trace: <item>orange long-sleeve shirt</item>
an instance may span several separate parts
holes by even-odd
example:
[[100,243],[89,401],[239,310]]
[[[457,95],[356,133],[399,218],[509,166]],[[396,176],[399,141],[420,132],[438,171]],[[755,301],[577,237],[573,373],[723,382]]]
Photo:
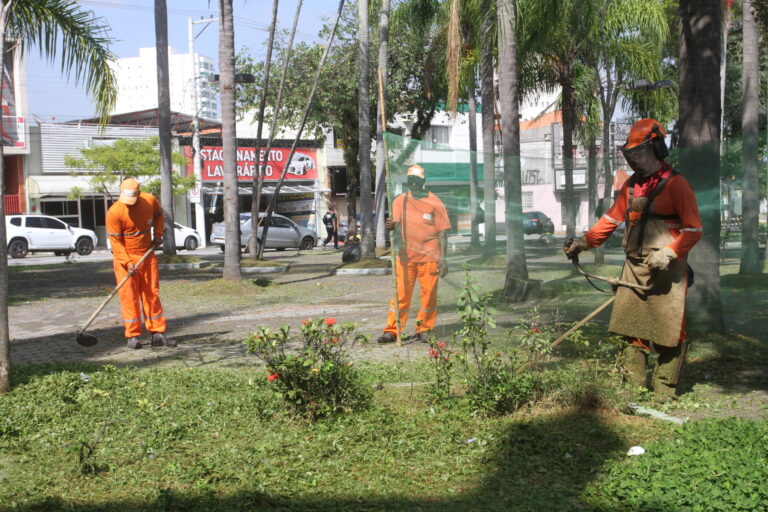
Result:
[[[694,192],[685,178],[680,174],[675,174],[669,180],[653,202],[654,211],[661,215],[675,215],[678,219],[664,220],[675,239],[669,246],[680,258],[684,257],[700,239],[702,235],[702,225]],[[592,247],[596,247],[602,244],[625,218],[629,199],[629,183],[633,180],[627,180],[622,187],[616,201],[611,207],[584,236]]]
[[137,201],[134,205],[130,206],[118,201],[109,208],[106,219],[106,230],[109,237],[114,259],[125,267],[134,260],[129,256],[140,256],[150,248],[153,242],[153,229],[157,236],[162,236],[164,228],[164,220],[160,204],[152,194],[141,192]]

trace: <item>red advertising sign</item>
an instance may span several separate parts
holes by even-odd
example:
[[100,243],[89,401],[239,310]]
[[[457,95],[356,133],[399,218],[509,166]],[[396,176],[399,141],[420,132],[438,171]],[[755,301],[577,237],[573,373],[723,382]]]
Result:
[[[288,168],[285,180],[312,180],[317,179],[317,149],[297,149]],[[221,146],[206,146],[200,149],[202,181],[223,181],[223,150]],[[278,181],[285,167],[290,149],[286,148],[272,148],[263,171],[264,181]],[[239,181],[252,181],[256,168],[256,149],[252,147],[239,147],[237,151],[237,172]],[[193,173],[193,163],[190,147],[185,147],[185,153],[188,162],[187,167],[188,176]],[[259,152],[264,153],[263,147]]]

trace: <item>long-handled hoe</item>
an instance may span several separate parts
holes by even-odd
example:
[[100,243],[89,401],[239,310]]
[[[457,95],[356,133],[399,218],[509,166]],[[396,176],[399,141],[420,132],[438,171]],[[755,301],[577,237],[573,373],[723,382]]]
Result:
[[79,345],[88,347],[96,345],[98,343],[98,339],[95,335],[85,332],[86,330],[119,290],[132,276],[148,256],[156,249],[153,245],[143,254],[141,258],[136,264],[133,270],[128,273],[117,285],[91,316],[80,330],[76,331],[76,341]]

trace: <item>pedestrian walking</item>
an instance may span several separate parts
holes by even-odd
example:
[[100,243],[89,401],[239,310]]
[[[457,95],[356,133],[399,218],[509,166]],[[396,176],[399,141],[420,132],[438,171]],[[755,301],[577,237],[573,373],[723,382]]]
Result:
[[160,204],[152,194],[140,191],[139,182],[129,177],[121,183],[119,200],[109,208],[106,219],[106,228],[111,244],[113,256],[113,266],[117,283],[135,268],[135,272],[120,290],[119,294],[126,341],[129,348],[138,349],[143,345],[139,338],[142,333],[141,323],[143,318],[144,324],[150,335],[151,346],[161,346],[176,347],[176,342],[166,337],[166,320],[159,295],[159,275],[157,259],[153,252],[137,269],[135,265],[151,247],[160,247],[162,243],[164,220]]
[[[401,246],[396,258],[395,272],[397,281],[400,335],[405,327],[415,284],[418,280],[420,288],[420,307],[417,317],[417,332],[407,341],[427,341],[428,334],[434,327],[437,316],[437,303],[438,277],[444,277],[448,270],[445,257],[447,246],[447,230],[451,227],[445,206],[439,198],[425,189],[425,169],[418,165],[413,165],[407,171],[408,191],[396,197],[393,202],[393,219],[386,218],[386,226],[388,230],[396,230],[396,238],[400,240]],[[396,316],[395,297],[390,303],[387,325],[382,336],[378,339],[378,343],[390,343],[396,341],[398,320]]]
[[333,238],[334,245],[334,249],[338,249],[338,221],[335,213],[335,209],[333,205],[328,206],[328,210],[322,219],[326,229],[327,235],[322,245],[324,250],[326,246]]
[[686,261],[687,254],[702,236],[702,225],[694,192],[684,177],[665,161],[668,151],[663,127],[655,119],[641,119],[633,124],[626,143],[620,149],[634,173],[623,185],[616,201],[586,234],[565,247],[566,254],[570,257],[602,244],[621,223],[625,223],[623,241],[626,257],[620,280],[651,287],[646,293],[625,287],[617,288],[609,330],[624,336],[625,343],[619,354],[619,362],[626,380],[639,386],[645,386],[647,377],[647,356],[652,350],[658,353],[658,363],[651,379],[655,401],[663,402],[676,397],[677,386],[689,344],[684,327],[684,308],[687,289],[693,283],[693,273]]

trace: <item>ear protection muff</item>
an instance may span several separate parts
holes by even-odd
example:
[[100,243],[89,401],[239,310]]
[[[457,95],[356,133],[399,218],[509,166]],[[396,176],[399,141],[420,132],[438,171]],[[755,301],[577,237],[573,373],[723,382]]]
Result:
[[658,125],[654,124],[652,128],[652,134],[657,135],[650,140],[655,157],[660,160],[664,160],[669,154],[669,150],[665,142],[665,138]]

